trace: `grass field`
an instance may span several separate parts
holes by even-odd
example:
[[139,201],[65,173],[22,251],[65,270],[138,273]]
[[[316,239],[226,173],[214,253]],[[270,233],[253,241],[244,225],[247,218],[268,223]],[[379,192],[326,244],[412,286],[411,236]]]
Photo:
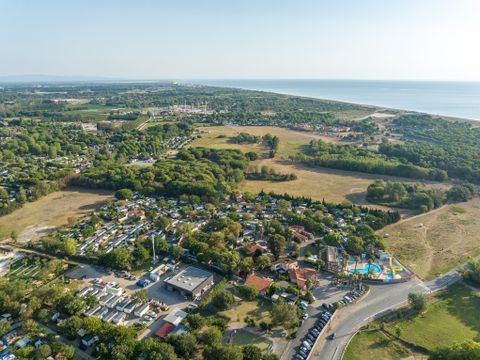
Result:
[[[461,284],[455,284],[431,298],[426,311],[422,314],[408,315],[400,319],[395,316],[391,316],[392,320],[385,320],[384,327],[385,331],[399,337],[404,343],[400,341],[393,341],[379,330],[361,332],[353,338],[347,349],[344,360],[364,359],[367,354],[371,357],[385,359],[400,359],[412,354],[412,349],[424,349],[428,352],[442,346],[448,346],[456,342],[460,342],[470,339],[478,341],[480,334],[480,317],[476,316],[480,311],[480,294],[469,289]],[[369,329],[380,328],[380,321],[370,324]]]
[[300,152],[303,146],[307,145],[311,140],[322,139],[326,141],[334,141],[334,139],[321,136],[310,132],[294,131],[283,128],[268,126],[215,126],[211,127],[204,127],[198,128],[203,132],[202,137],[192,142],[189,146],[200,146],[216,148],[232,148],[239,149],[243,151],[254,151],[264,156],[268,153],[268,149],[264,146],[260,144],[234,144],[229,142],[231,138],[243,132],[258,136],[262,136],[269,133],[280,138],[279,146],[276,157],[279,159],[287,159],[291,155]]
[[[245,151],[254,151],[260,154],[262,158],[251,164],[259,166],[265,165],[281,173],[294,173],[298,176],[297,180],[286,182],[254,181],[244,181],[241,185],[241,190],[257,193],[262,189],[267,192],[286,193],[299,196],[307,196],[319,200],[325,199],[334,202],[350,201],[359,204],[367,205],[365,195],[367,186],[379,178],[404,181],[412,183],[412,180],[368,174],[321,168],[313,168],[290,163],[287,159],[291,155],[302,151],[302,147],[307,145],[313,139],[322,139],[328,142],[338,141],[338,139],[322,136],[308,132],[294,131],[285,128],[254,126],[216,126],[200,128],[204,131],[201,138],[194,141],[190,146],[201,146],[217,148],[233,148]],[[278,152],[274,159],[265,158],[269,150],[260,144],[233,144],[229,142],[230,138],[239,134],[241,132],[246,132],[253,135],[261,136],[267,133],[278,136],[280,140]],[[401,211],[405,214],[412,214],[408,211]],[[222,134],[226,137],[218,137]]]
[[358,333],[351,341],[343,357],[343,360],[363,360],[371,358],[386,360],[398,360],[403,359],[409,356],[410,352],[401,345],[393,341],[380,331],[374,330],[376,331],[367,331]]
[[0,241],[9,238],[13,230],[18,234],[18,241],[23,242],[37,239],[52,229],[59,226],[67,224],[68,218],[73,217],[78,218],[88,213],[102,204],[107,200],[111,199],[113,194],[107,191],[91,190],[87,190],[75,188],[69,188],[52,193],[34,202],[28,203],[24,206],[10,214],[0,217]]
[[236,332],[231,338],[231,343],[241,346],[248,345],[255,345],[263,351],[267,349],[270,344],[268,340],[260,336],[252,334],[249,332],[241,329],[236,331]]
[[393,253],[402,263],[424,279],[431,279],[466,261],[471,256],[480,255],[480,203],[480,199],[474,199],[467,202],[453,205],[447,205],[431,212],[410,218],[382,229],[379,233],[383,235],[387,234],[386,243],[389,251]]
[[231,323],[234,323],[236,328],[246,326],[245,319],[247,316],[252,318],[256,321],[262,321],[260,320],[270,321],[270,315],[269,311],[271,305],[265,301],[261,300],[256,301],[241,301],[237,303],[237,305],[227,310],[221,312],[218,314],[228,317],[231,321]]

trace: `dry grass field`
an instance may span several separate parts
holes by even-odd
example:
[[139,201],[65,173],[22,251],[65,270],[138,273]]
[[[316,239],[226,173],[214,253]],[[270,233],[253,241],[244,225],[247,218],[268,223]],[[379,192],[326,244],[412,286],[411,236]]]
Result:
[[[358,204],[369,205],[365,200],[366,187],[377,179],[398,180],[411,183],[415,181],[407,179],[322,168],[314,168],[293,164],[286,160],[290,155],[301,151],[311,140],[320,139],[329,142],[338,142],[338,139],[308,132],[294,131],[285,128],[254,126],[217,126],[200,128],[204,132],[201,138],[194,141],[190,146],[201,146],[217,148],[235,148],[244,151],[254,151],[260,154],[262,158],[251,163],[258,166],[266,165],[280,173],[293,173],[297,175],[297,180],[286,182],[256,181],[244,181],[239,189],[256,193],[263,190],[267,192],[286,193],[299,196],[306,196],[319,200],[323,199],[334,202],[350,201]],[[229,142],[230,138],[239,134],[241,131],[254,135],[261,136],[269,133],[280,138],[279,148],[276,157],[272,159],[266,158],[268,151],[262,144],[233,144]],[[445,187],[446,185],[430,183],[434,186]],[[405,215],[411,215],[410,211],[401,211]],[[375,208],[382,208],[380,205]]]
[[0,217],[0,240],[4,240],[10,237],[14,230],[18,235],[18,241],[23,242],[37,239],[52,229],[67,224],[69,217],[78,218],[90,212],[105,202],[113,197],[112,191],[88,190],[76,188],[68,188],[66,189],[52,193],[34,202],[25,204],[25,206],[5,216]]
[[381,236],[387,234],[386,242],[389,250],[406,266],[424,279],[431,279],[466,261],[471,256],[480,255],[480,199],[474,199],[467,202],[453,205],[447,205],[436,210],[401,221],[385,228],[380,231]]
[[269,133],[280,138],[279,148],[276,156],[280,159],[288,159],[289,155],[297,153],[301,151],[301,147],[307,145],[311,140],[322,139],[328,142],[336,141],[336,139],[319,135],[309,132],[295,131],[283,128],[270,126],[214,126],[210,127],[202,127],[198,129],[203,131],[202,137],[192,142],[189,146],[199,146],[217,148],[230,148],[239,149],[243,151],[254,151],[265,156],[268,152],[267,148],[260,144],[234,144],[229,142],[231,138],[242,132],[258,136],[262,136]]

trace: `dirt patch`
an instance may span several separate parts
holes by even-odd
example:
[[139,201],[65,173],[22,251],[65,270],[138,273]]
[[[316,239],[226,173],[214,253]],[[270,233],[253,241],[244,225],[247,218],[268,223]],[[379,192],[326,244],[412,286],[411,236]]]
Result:
[[52,193],[34,202],[25,204],[25,206],[7,215],[0,218],[0,240],[4,240],[10,237],[13,231],[18,235],[18,241],[25,242],[37,239],[59,226],[67,224],[70,217],[79,218],[89,213],[103,204],[108,200],[114,198],[111,191],[89,190],[77,188],[68,188],[66,189]]

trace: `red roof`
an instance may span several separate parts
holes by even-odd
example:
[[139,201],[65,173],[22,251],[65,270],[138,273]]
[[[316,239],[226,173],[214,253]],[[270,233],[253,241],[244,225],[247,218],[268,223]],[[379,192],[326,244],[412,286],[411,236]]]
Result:
[[155,334],[158,337],[163,338],[167,336],[176,326],[175,325],[168,322],[165,322],[158,330]]
[[251,244],[245,247],[246,251],[250,254],[252,254],[256,253],[257,250],[262,253],[266,250],[264,248],[256,244]]
[[292,268],[288,270],[289,277],[292,282],[296,283],[298,287],[303,288],[305,285],[305,281],[308,279],[312,279],[316,278],[317,274],[317,270],[310,268]]
[[259,292],[264,292],[269,288],[272,283],[272,280],[259,276],[255,275],[252,271],[252,273],[248,274],[245,281],[245,284],[251,285],[255,287]]

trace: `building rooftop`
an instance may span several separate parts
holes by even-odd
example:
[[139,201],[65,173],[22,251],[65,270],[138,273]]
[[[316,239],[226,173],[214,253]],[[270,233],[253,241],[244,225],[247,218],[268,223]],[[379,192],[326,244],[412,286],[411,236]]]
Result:
[[272,280],[256,275],[252,272],[253,273],[248,274],[245,281],[245,284],[254,286],[259,292],[263,292],[267,290],[270,286],[272,284]]
[[186,312],[178,308],[174,308],[164,319],[164,321],[175,325],[175,326],[179,325],[184,318],[186,318],[187,314]]
[[213,276],[213,273],[196,267],[190,266],[177,274],[171,278],[165,281],[166,283],[190,292],[194,290],[206,280],[212,276]]

